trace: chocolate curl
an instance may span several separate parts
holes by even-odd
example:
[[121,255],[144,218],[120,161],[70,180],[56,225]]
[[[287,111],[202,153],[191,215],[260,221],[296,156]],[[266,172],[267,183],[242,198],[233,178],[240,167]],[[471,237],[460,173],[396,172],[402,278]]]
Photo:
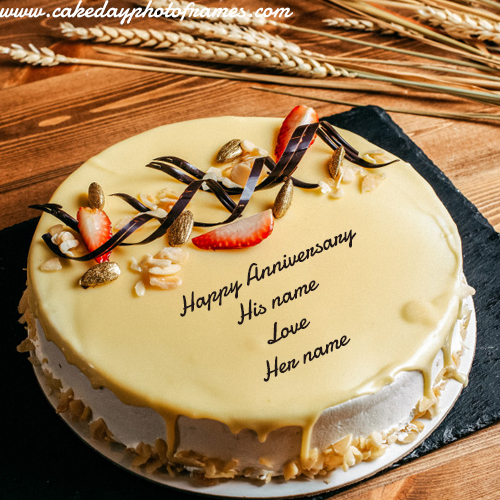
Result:
[[[204,181],[210,189],[212,193],[213,192],[228,211],[232,212],[236,206],[235,202],[232,200],[217,182],[211,179],[204,180]],[[137,199],[132,196],[125,193],[115,193],[110,196],[117,196],[124,200],[131,206],[135,209],[141,212],[147,212],[151,210],[150,208],[143,204]],[[163,220],[163,218],[157,217],[159,220]],[[197,224],[195,221],[195,225]]]
[[257,190],[269,188],[291,177],[297,168],[300,161],[309,147],[315,136],[320,123],[313,123],[306,125],[300,126],[296,128],[283,153],[279,160],[269,174],[267,178],[262,181],[256,189]]
[[[130,206],[140,212],[147,212],[151,210],[152,209],[148,207],[141,202],[136,198],[132,196],[125,193],[114,193],[109,196],[116,196],[122,199],[127,202]],[[160,217],[156,217],[154,218],[161,219]]]
[[133,219],[103,244],[91,252],[83,256],[75,257],[69,256],[61,252],[58,246],[52,242],[50,233],[45,233],[42,238],[49,248],[59,257],[69,259],[80,261],[88,261],[96,258],[106,253],[111,251],[119,245],[132,234],[140,227],[150,220],[154,219],[154,216],[147,214],[140,214]]
[[[171,156],[157,158],[145,167],[154,168],[160,170],[185,184],[188,184],[197,179],[202,180],[206,173],[202,171],[188,162],[180,158]],[[220,188],[228,195],[234,195],[241,194],[242,190],[241,188],[229,188],[220,183],[217,183]],[[210,188],[210,191],[215,193],[214,189]],[[186,172],[191,175],[187,175],[181,171]],[[229,196],[226,197],[230,199]]]
[[79,232],[78,221],[62,209],[62,205],[51,203],[45,204],[38,204],[30,205],[29,208],[37,209],[52,215],[59,219],[62,222],[75,231]]
[[[269,157],[265,157],[263,164],[267,166],[270,170],[269,175],[259,184],[255,187],[255,191],[271,188],[289,178],[297,168],[300,161],[314,139],[319,123],[314,123],[297,127],[287,145],[278,163],[276,163]],[[182,172],[185,172],[198,179],[204,178],[205,173],[188,162],[176,157],[169,156],[157,158],[146,167],[155,168],[164,172],[178,180],[185,183],[191,182],[194,179]],[[318,184],[312,184],[301,181],[297,179],[292,179],[295,185],[307,189],[313,189],[318,187]],[[218,183],[225,192],[229,195],[235,195],[243,193],[243,188],[228,188]]]
[[398,161],[397,159],[383,164],[373,164],[359,157],[359,152],[345,140],[331,124],[327,122],[320,122],[320,127],[317,132],[318,134],[325,143],[334,150],[338,149],[342,145],[345,150],[345,157],[350,161],[355,164],[365,168],[378,168],[386,166]]

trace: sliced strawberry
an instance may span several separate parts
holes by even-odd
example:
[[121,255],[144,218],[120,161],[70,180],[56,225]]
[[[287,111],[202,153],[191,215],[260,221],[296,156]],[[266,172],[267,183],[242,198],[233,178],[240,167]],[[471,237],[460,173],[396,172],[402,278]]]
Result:
[[264,240],[271,234],[274,224],[274,219],[271,210],[267,210],[257,214],[231,223],[201,235],[192,239],[193,244],[199,248],[216,250],[221,249],[234,249],[248,247],[256,245]]
[[[97,208],[81,207],[77,213],[78,226],[80,233],[89,252],[91,252],[106,242],[112,236],[111,223],[108,217],[104,211]],[[100,256],[95,259],[98,263],[108,261],[111,252],[109,252]]]
[[[292,110],[285,119],[280,129],[274,153],[276,161],[279,160],[283,153],[296,128],[300,126],[318,122],[319,118],[317,113],[313,108],[301,105],[299,105]],[[314,141],[314,138],[311,143],[311,145]]]

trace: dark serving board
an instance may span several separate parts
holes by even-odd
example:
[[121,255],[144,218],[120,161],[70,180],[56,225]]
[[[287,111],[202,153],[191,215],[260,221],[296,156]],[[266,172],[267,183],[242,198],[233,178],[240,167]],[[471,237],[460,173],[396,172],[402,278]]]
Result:
[[[1,442],[0,498],[13,499],[44,498],[70,500],[93,498],[120,499],[185,497],[191,498],[147,481],[117,467],[87,446],[57,417],[40,389],[26,356],[16,352],[16,347],[25,337],[24,328],[17,323],[17,304],[24,288],[27,252],[37,220],[32,220],[0,231],[0,282],[3,293],[1,316],[3,324],[1,356],[2,408],[0,415]],[[500,294],[500,236],[477,210],[453,185],[447,178],[381,109],[372,106],[356,109],[328,118],[331,123],[355,132],[412,164],[418,172],[428,180],[447,207],[459,228],[463,243],[465,273],[469,282],[477,291],[475,298],[478,334],[476,355],[470,376],[470,381],[452,410],[441,425],[423,444],[393,467],[414,459],[500,420]],[[318,500],[332,496],[324,494],[316,496]]]

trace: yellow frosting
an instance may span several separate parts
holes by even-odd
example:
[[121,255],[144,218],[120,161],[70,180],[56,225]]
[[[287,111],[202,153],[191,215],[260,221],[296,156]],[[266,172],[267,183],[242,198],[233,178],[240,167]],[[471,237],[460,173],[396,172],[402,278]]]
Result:
[[[42,272],[39,266],[53,256],[40,237],[58,220],[43,214],[28,257],[31,302],[48,338],[60,345],[69,361],[79,367],[96,386],[108,386],[124,403],[152,407],[166,418],[171,453],[175,439],[175,419],[180,414],[195,418],[211,418],[225,423],[235,432],[245,427],[255,430],[262,441],[273,428],[296,424],[303,428],[303,456],[307,455],[311,427],[324,409],[364,394],[374,393],[391,382],[400,370],[420,370],[424,376],[426,392],[430,390],[430,368],[439,349],[445,350],[445,362],[449,362],[449,338],[460,311],[461,245],[455,224],[428,184],[407,164],[400,161],[382,169],[387,176],[374,191],[361,193],[360,178],[345,187],[345,196],[335,200],[320,192],[294,189],[292,206],[284,218],[276,220],[273,233],[259,245],[243,250],[206,251],[187,244],[190,255],[181,272],[183,283],[178,289],[166,291],[150,288],[143,298],[135,296],[134,286],[140,276],[129,268],[132,256],[138,260],[167,246],[165,237],[145,246],[121,247],[113,251],[111,260],[118,262],[123,272],[118,280],[100,288],[81,289],[78,278],[93,264],[64,260],[62,272]],[[223,144],[233,138],[248,139],[271,152],[282,120],[275,119],[222,117],[181,123],[154,129],[118,144],[89,160],[62,184],[51,199],[73,215],[85,203],[89,182],[98,181],[107,195],[118,192],[155,194],[165,186],[180,194],[186,186],[157,171],[143,167],[154,158],[163,155],[179,156],[205,171],[214,164],[215,155]],[[294,177],[311,182],[326,179],[330,149],[318,138],[301,163]],[[221,221],[229,215],[211,193],[199,192],[188,206],[198,221]],[[279,187],[255,193],[243,216],[271,208]],[[107,196],[105,210],[113,223],[136,212],[119,198]],[[183,304],[233,285],[233,290],[219,302],[184,312]],[[284,256],[300,259],[292,266],[247,284],[248,275],[284,260]],[[374,149],[370,143],[346,131],[342,134],[362,153]],[[300,296],[272,309],[273,300],[304,286]],[[128,240],[140,240],[158,227],[153,220]],[[278,338],[282,328],[303,327],[272,344],[275,322]],[[247,312],[250,303],[259,314],[240,323],[242,307]],[[323,245],[323,251],[305,259],[308,249]],[[268,373],[277,363],[279,374]],[[207,230],[194,228],[193,236]]]

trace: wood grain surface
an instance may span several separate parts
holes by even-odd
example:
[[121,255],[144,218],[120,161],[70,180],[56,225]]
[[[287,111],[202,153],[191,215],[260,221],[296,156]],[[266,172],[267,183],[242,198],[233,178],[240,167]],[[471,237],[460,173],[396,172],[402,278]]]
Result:
[[[237,115],[246,116],[285,116],[298,99],[253,90],[253,83],[126,70],[80,66],[63,66],[51,68],[31,68],[15,63],[0,54],[0,229],[39,215],[27,205],[47,202],[55,188],[86,159],[120,140],[162,124],[211,116]],[[379,500],[500,499],[500,423],[402,467],[360,484],[334,497],[340,499]],[[500,231],[500,125],[483,122],[472,123],[411,115],[391,114],[392,118],[478,208],[496,229]],[[321,117],[349,109],[347,107],[311,100],[307,96],[347,100],[361,104],[461,112],[498,112],[494,107],[436,95],[406,92],[406,96],[365,92],[282,88],[305,96],[299,101],[316,108]],[[50,47],[64,54],[81,57],[98,57],[90,46],[63,40],[57,28],[60,19],[0,19],[0,45],[8,46],[12,43]],[[235,0],[231,2],[206,1],[207,5],[244,7],[254,10],[259,7],[289,7],[294,13],[287,23],[323,30],[322,19],[336,14],[326,3],[303,0],[270,0],[264,3],[253,0]],[[304,48],[329,54],[397,59],[401,56],[308,34],[276,29],[275,33],[298,43]],[[78,4],[69,0],[28,0],[20,2],[0,0],[0,7],[23,6],[44,7],[45,11]],[[376,39],[371,35],[339,32],[346,35],[411,49],[423,49],[417,42],[393,38]],[[164,20],[133,20],[130,26],[166,28]],[[96,20],[76,19],[73,24],[89,26],[97,24]],[[98,7],[104,3],[96,0],[85,0],[82,5]],[[117,0],[110,2],[113,6],[131,6],[126,1]],[[239,72],[241,68],[229,66],[230,71]],[[270,84],[267,88],[281,88]],[[117,20],[106,24],[117,25]]]

